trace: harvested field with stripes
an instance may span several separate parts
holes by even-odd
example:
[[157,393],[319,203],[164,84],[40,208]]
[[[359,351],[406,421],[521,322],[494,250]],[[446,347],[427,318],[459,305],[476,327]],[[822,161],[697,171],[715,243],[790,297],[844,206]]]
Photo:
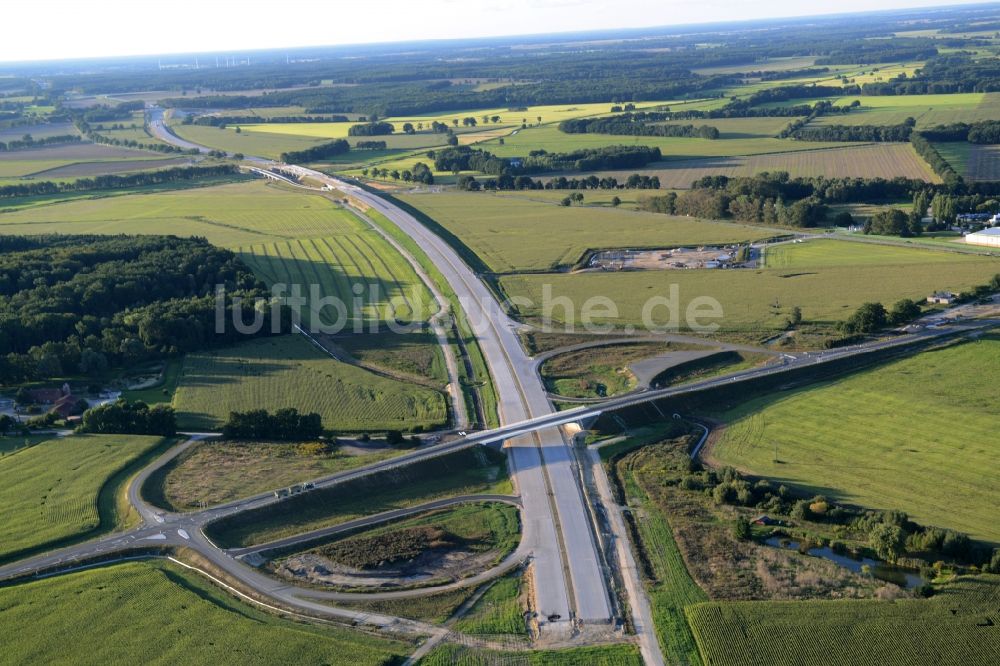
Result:
[[[406,322],[426,320],[434,311],[431,295],[405,259],[381,237],[371,230],[309,239],[248,246],[239,249],[245,262],[270,285],[281,284],[298,286],[309,301],[303,321],[333,326],[350,323],[392,320]],[[320,322],[313,321],[314,310]]]

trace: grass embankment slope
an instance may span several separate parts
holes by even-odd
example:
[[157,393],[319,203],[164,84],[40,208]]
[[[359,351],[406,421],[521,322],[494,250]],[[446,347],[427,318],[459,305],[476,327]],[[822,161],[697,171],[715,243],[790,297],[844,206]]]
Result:
[[992,382],[1000,373],[1000,336],[995,333],[979,340],[928,352],[818,386],[756,400],[719,416],[730,425],[710,455],[718,462],[745,469],[757,475],[845,502],[873,508],[901,510],[921,524],[955,529],[979,539],[1000,543],[1000,526],[992,509],[1000,500],[995,474],[1000,403]]
[[384,430],[389,429],[409,430],[416,426],[433,427],[447,421],[447,408],[443,395],[433,390],[380,376],[358,367],[332,359],[314,347],[303,335],[288,335],[254,340],[231,347],[187,355],[173,403],[178,412],[179,423],[185,428],[212,429],[220,427],[232,411],[241,412],[259,408],[272,410],[293,406],[301,412],[316,412],[322,416],[325,428],[342,431]]
[[74,435],[69,437],[48,439],[0,458],[0,503],[3,507],[3,518],[0,522],[0,562],[45,547],[58,545],[100,529],[110,529],[124,516],[117,506],[113,481],[124,470],[165,442],[157,437],[105,435]]
[[327,663],[378,666],[399,663],[412,649],[409,645],[334,626],[312,626],[280,619],[251,608],[178,566],[158,563],[128,563],[0,588],[0,616],[4,623],[4,660],[13,663],[75,663],[98,664],[121,663],[169,664],[197,662],[227,664]]
[[304,493],[273,505],[224,518],[209,525],[205,530],[215,542],[226,547],[247,546],[341,523],[364,516],[415,505],[445,497],[476,494],[511,494],[512,490],[506,467],[505,456],[489,449],[470,449],[419,462]]
[[[940,290],[959,292],[988,282],[1000,269],[1000,262],[994,258],[907,247],[891,248],[848,241],[821,240],[767,249],[768,266],[777,261],[785,267],[748,270],[689,270],[547,275],[521,275],[501,276],[500,285],[508,295],[526,298],[533,306],[520,308],[522,316],[541,316],[543,290],[548,284],[553,298],[566,295],[575,303],[574,316],[579,318],[583,304],[595,294],[612,298],[618,310],[618,317],[594,317],[595,324],[642,325],[642,308],[652,296],[668,297],[670,284],[679,287],[681,327],[688,304],[698,296],[714,297],[722,306],[723,317],[717,320],[705,319],[701,323],[719,323],[722,331],[775,331],[784,329],[792,308],[800,306],[805,323],[830,326],[849,317],[863,302],[878,301],[888,306],[902,298],[923,301],[929,293]],[[657,323],[666,323],[668,313],[663,309],[652,312]],[[566,322],[564,307],[552,308],[554,319]]]
[[730,243],[772,237],[773,231],[757,227],[630,211],[584,207],[567,208],[551,203],[483,193],[444,193],[399,196],[402,201],[420,210],[455,236],[484,262],[490,270],[500,273],[516,271],[543,271],[572,266],[588,249],[638,247],[665,248],[679,246]]
[[379,461],[400,454],[396,449],[375,449],[366,455],[350,455],[336,449],[326,452],[310,444],[252,442],[204,441],[196,444],[163,469],[163,475],[154,475],[157,487],[152,491],[159,503],[175,510],[183,510],[222,503],[321,477]]
[[496,552],[494,561],[498,561],[517,547],[520,532],[518,508],[505,504],[484,502],[467,504],[435,511],[355,533],[330,541],[311,549],[337,563],[362,570],[374,569],[386,564],[392,564],[411,560],[432,549],[440,552],[455,551],[467,551],[475,553]]

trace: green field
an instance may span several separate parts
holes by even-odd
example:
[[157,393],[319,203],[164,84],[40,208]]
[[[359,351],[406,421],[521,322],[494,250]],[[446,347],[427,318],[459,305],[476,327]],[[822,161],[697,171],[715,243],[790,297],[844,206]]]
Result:
[[365,228],[355,215],[320,196],[312,196],[259,181],[154,193],[76,200],[0,214],[0,234],[172,234],[180,236],[203,236],[215,245],[232,248],[255,243],[269,243],[359,231]]
[[526,627],[524,616],[525,608],[522,600],[525,593],[521,572],[517,571],[495,581],[488,589],[453,626],[454,630],[467,634],[477,635],[481,634],[492,635],[504,634],[525,635]]
[[367,455],[355,455],[342,452],[335,448],[331,451],[316,451],[309,444],[252,442],[208,441],[196,444],[153,476],[144,489],[151,501],[172,510],[186,510],[223,503],[379,461],[399,454],[396,449],[374,449]]
[[811,493],[824,494],[840,501],[878,509],[901,510],[921,524],[955,529],[976,538],[1000,544],[1000,526],[991,510],[1000,499],[994,473],[1000,400],[992,389],[993,378],[1000,372],[1000,336],[994,334],[977,341],[929,352],[811,388],[755,400],[719,417],[730,425],[710,454],[713,459]]
[[765,238],[775,234],[764,228],[639,212],[591,207],[568,208],[533,200],[479,193],[444,193],[438,194],[404,195],[398,198],[423,212],[463,242],[494,272],[549,270],[574,265],[588,249],[630,247],[664,248],[685,245],[720,244]]
[[838,98],[831,100],[835,105],[848,105],[857,99],[862,105],[846,114],[831,114],[812,121],[820,125],[890,125],[902,123],[908,117],[913,117],[917,122],[917,127],[922,128],[958,122],[970,123],[979,121],[1000,119],[1000,93],[964,93],[960,94],[937,94],[894,96],[858,96]]
[[[704,157],[717,157],[789,152],[803,149],[801,143],[788,139],[780,139],[759,130],[766,125],[760,122],[744,124],[757,130],[753,132],[730,132],[715,140],[683,137],[634,136],[601,134],[573,134],[562,132],[554,124],[520,130],[516,135],[506,137],[503,146],[496,140],[484,142],[481,147],[501,157],[523,157],[531,150],[542,149],[552,152],[565,152],[586,148],[595,148],[612,145],[635,145],[659,147],[665,160],[677,160]],[[812,149],[843,147],[844,143],[816,142],[809,145]],[[686,121],[682,124],[713,125],[715,121],[707,120]],[[738,126],[738,123],[723,123],[723,126]],[[783,127],[791,120],[786,118]],[[768,122],[767,127],[774,126]]]
[[47,439],[28,448],[0,457],[0,502],[4,506],[3,519],[0,523],[0,561],[12,558],[18,553],[55,545],[83,536],[100,528],[109,529],[116,523],[115,490],[108,484],[116,474],[160,445],[163,440],[155,437],[104,435],[75,435],[69,437]]
[[334,360],[316,349],[302,335],[289,335],[278,338],[259,339],[229,348],[190,354],[185,358],[181,378],[173,403],[178,412],[178,422],[187,429],[212,429],[220,427],[231,411],[244,411],[261,408],[272,410],[288,407],[321,414],[325,428],[342,431],[363,431],[392,429],[409,430],[417,426],[431,428],[446,422],[447,410],[442,393],[379,376],[360,368]]
[[[771,331],[783,328],[792,307],[800,306],[805,322],[826,326],[846,319],[865,301],[879,301],[889,306],[903,297],[921,301],[936,290],[962,291],[988,282],[1000,269],[1000,261],[983,256],[949,253],[945,261],[929,251],[905,248],[900,250],[915,255],[888,265],[871,262],[872,253],[883,255],[885,249],[858,243],[860,248],[830,245],[841,257],[824,259],[828,264],[803,265],[803,269],[771,268],[752,270],[691,270],[543,275],[513,275],[501,277],[500,284],[507,296],[527,299],[528,305],[517,306],[523,317],[541,317],[548,302],[553,322],[581,321],[583,306],[591,297],[602,296],[612,299],[618,311],[616,316],[596,307],[591,311],[594,324],[642,326],[642,311],[652,297],[669,298],[671,285],[678,285],[682,329],[688,303],[704,295],[720,302],[724,317],[702,323],[719,323],[722,331]],[[662,307],[651,311],[653,324],[667,324],[669,311]],[[573,303],[571,317],[555,298],[567,295]],[[789,253],[814,253],[808,243],[793,245]],[[546,288],[551,290],[550,300],[543,298]]]
[[932,599],[901,599],[893,602],[861,600],[705,603],[688,609],[688,615],[700,649],[707,663],[719,666],[738,666],[750,663],[790,664],[827,664],[831,666],[890,666],[906,664],[928,664],[955,665],[996,663],[1000,658],[1000,636],[994,629],[1000,621],[1000,580],[995,576],[962,578],[938,591]]
[[227,547],[252,545],[349,521],[360,517],[419,504],[445,497],[475,494],[512,494],[512,486],[507,474],[505,455],[489,449],[469,449],[408,465],[399,469],[392,469],[298,495],[278,503],[222,518],[206,527],[206,533],[218,544]]
[[[705,176],[720,175],[731,177],[751,176],[764,171],[786,171],[793,177],[833,177],[884,178],[903,177],[937,183],[941,180],[907,143],[861,144],[848,148],[842,144],[826,149],[819,149],[811,142],[795,142],[796,151],[786,153],[684,160],[657,163],[642,171],[645,175],[657,175],[664,189],[689,189],[692,182]],[[621,181],[635,170],[595,172],[598,176],[608,175],[616,177]]]
[[5,626],[4,660],[10,663],[147,664],[174,664],[194,661],[227,664],[319,664],[350,663],[358,666],[398,664],[412,649],[410,645],[335,626],[297,623],[266,614],[239,602],[178,565],[147,562],[123,564],[0,588],[0,614]]
[[974,181],[991,181],[1000,180],[1000,146],[971,144],[966,142],[938,142],[933,145],[944,159],[951,165],[954,170],[965,178]]
[[193,143],[224,151],[231,154],[240,153],[250,156],[258,156],[277,160],[282,152],[302,150],[323,143],[323,139],[313,137],[277,134],[272,132],[259,132],[243,131],[236,133],[234,128],[222,128],[198,125],[185,125],[178,123],[170,123],[170,129],[178,136]]
[[[407,261],[375,231],[367,227],[360,227],[350,232],[316,238],[240,247],[241,258],[270,286],[276,284],[299,285],[308,302],[303,321],[351,330],[352,325],[364,322],[396,320],[401,322],[424,321],[434,312],[432,296]],[[322,302],[311,298],[314,285],[320,298],[335,298],[335,305],[321,308]],[[317,309],[318,321],[313,321],[313,308]],[[360,308],[355,303],[356,299],[360,300]],[[337,303],[344,309],[338,312]]]
[[366,367],[418,382],[432,382],[441,387],[448,383],[448,379],[443,352],[435,337],[430,331],[420,330],[406,333],[395,333],[388,331],[358,335],[348,334],[326,339],[333,345],[343,350]]
[[881,266],[889,268],[897,266],[949,263],[956,261],[956,254],[942,251],[912,249],[900,246],[891,246],[827,239],[814,239],[799,243],[785,243],[769,246],[764,254],[764,260],[767,268],[795,269],[804,268],[823,268],[841,266]]

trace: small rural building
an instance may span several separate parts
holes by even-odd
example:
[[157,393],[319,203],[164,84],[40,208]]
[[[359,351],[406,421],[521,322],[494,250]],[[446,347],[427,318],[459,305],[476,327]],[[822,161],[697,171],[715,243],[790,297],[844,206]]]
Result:
[[926,298],[927,302],[933,304],[942,304],[949,305],[955,303],[957,299],[956,295],[950,292],[936,292]]
[[757,525],[765,526],[778,524],[778,521],[770,517],[766,514],[762,514],[754,519],[752,522]]
[[980,231],[968,234],[964,237],[967,244],[1000,248],[1000,227],[993,227],[984,229]]

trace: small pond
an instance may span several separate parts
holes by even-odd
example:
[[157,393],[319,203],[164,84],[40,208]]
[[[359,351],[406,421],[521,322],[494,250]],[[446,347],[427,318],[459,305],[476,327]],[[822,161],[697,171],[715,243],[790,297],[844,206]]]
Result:
[[[867,565],[875,577],[881,580],[893,583],[907,589],[915,588],[924,582],[923,578],[917,573],[911,570],[904,569],[870,558],[855,559],[849,555],[834,552],[830,547],[816,547],[806,550],[806,554],[827,559],[844,568],[860,573],[863,566]],[[799,543],[782,537],[773,536],[765,540],[766,545],[783,549],[799,551]]]

